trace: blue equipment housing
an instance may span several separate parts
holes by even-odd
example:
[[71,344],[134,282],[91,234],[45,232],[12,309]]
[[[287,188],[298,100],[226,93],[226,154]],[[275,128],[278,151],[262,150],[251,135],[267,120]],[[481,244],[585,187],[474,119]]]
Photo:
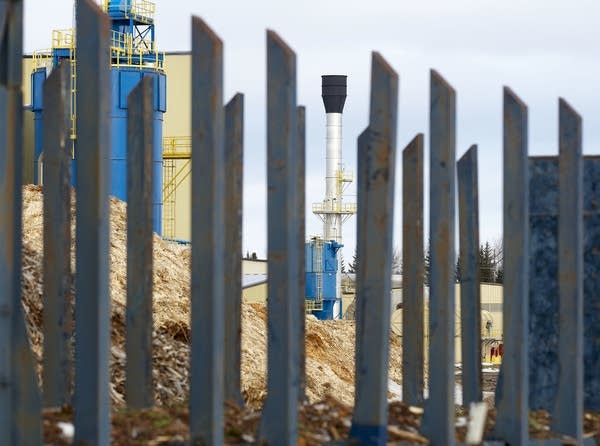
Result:
[[[162,147],[163,116],[166,111],[166,77],[163,70],[164,56],[155,49],[154,4],[148,1],[110,0],[105,9],[111,20],[112,35],[110,55],[111,61],[111,194],[122,201],[127,201],[127,97],[143,77],[151,77],[154,81],[154,114],[153,189],[152,193],[153,207],[153,229],[157,234],[162,235],[162,206],[163,172]],[[51,69],[56,67],[62,62],[70,64],[72,79],[75,79],[76,50],[73,30],[72,34],[60,31],[58,39],[53,35],[53,45],[58,42],[52,49],[50,54],[45,55],[46,65],[35,67],[31,76],[32,100],[31,109],[34,114],[35,139],[34,144],[34,183],[39,184],[41,179],[39,175],[43,155],[43,85]],[[76,82],[72,89],[71,105],[73,126],[71,130],[74,147],[69,147],[73,156],[71,165],[72,185],[76,188],[76,167],[77,151],[75,103]]]
[[342,245],[332,241],[325,242],[319,239],[314,239],[305,244],[306,264],[306,274],[305,297],[307,301],[307,306],[318,319],[323,320],[341,319],[342,315],[341,296],[337,296],[337,283],[338,265],[337,254]]

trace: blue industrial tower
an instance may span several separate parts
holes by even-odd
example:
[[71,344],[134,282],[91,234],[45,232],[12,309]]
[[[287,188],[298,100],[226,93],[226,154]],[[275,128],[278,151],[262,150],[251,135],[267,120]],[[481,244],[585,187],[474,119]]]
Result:
[[341,298],[337,292],[338,266],[337,253],[342,246],[334,241],[323,241],[321,238],[315,237],[305,244],[306,272],[305,297],[306,301],[306,309],[314,314],[319,320],[342,319],[342,312]]
[[[111,20],[110,62],[111,66],[111,92],[107,92],[111,97],[111,195],[123,200],[127,200],[127,96],[143,77],[152,77],[155,86],[154,111],[153,195],[153,223],[155,233],[162,234],[162,132],[163,116],[166,109],[166,77],[164,71],[164,55],[157,51],[155,37],[155,4],[146,0],[104,0],[103,8]],[[76,54],[75,29],[53,31],[52,48],[34,53],[34,69],[32,75],[32,104],[31,108],[34,113],[35,131],[34,182],[40,183],[43,159],[42,113],[43,109],[43,84],[50,71],[61,63],[69,63],[71,70],[71,133],[72,177],[74,182],[77,156],[77,117],[76,102],[77,86],[76,69],[77,59]]]

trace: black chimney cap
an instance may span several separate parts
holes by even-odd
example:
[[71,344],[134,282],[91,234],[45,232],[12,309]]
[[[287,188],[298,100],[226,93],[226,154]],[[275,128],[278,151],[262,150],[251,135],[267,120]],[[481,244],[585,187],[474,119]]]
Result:
[[342,113],[345,104],[347,89],[347,75],[322,75],[322,96],[326,112],[327,113]]

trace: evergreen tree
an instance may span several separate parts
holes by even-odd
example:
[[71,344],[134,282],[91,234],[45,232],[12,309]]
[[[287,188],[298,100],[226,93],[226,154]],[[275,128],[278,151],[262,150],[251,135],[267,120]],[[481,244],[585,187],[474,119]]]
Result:
[[402,256],[400,251],[397,247],[393,249],[392,258],[392,263],[391,270],[392,274],[402,274]]
[[495,262],[493,253],[489,242],[486,242],[485,245],[481,245],[479,254],[480,260],[480,282],[485,283],[493,283],[495,280]]
[[352,274],[354,274],[356,273],[357,261],[357,251],[355,248],[355,250],[352,261],[348,266],[348,272]]
[[462,272],[461,259],[460,255],[457,257],[455,269],[455,280],[458,284],[459,283],[462,281]]
[[425,251],[424,256],[424,285],[429,285],[430,273],[430,250],[429,245],[428,245]]
[[503,284],[503,267],[502,265],[498,268],[497,272],[495,282],[501,284]]

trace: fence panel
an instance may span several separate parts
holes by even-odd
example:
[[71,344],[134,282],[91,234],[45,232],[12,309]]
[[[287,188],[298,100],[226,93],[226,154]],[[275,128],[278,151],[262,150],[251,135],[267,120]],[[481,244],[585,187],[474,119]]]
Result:
[[514,446],[524,445],[528,442],[529,410],[527,398],[522,395],[528,395],[528,363],[529,269],[529,213],[529,192],[527,156],[527,106],[509,89],[505,87],[503,116],[504,174],[503,180],[504,188],[504,269],[503,332],[511,335],[504,338],[504,358],[496,392],[496,405],[498,409],[494,434]]
[[296,54],[274,31],[267,31],[267,158],[268,208],[268,271],[269,275],[268,296],[268,362],[267,399],[265,403],[259,433],[261,440],[271,444],[297,444],[297,412],[299,387],[300,319],[298,300],[299,284],[299,257],[297,211],[297,196],[298,178],[297,154],[298,134],[296,94]]
[[71,220],[70,160],[68,146],[70,130],[70,66],[64,63],[50,74],[44,85],[44,172],[43,177],[44,193],[43,197],[44,209],[44,258],[43,262],[44,284],[43,328],[44,335],[43,366],[43,398],[45,407],[60,406],[71,402],[72,362],[71,338],[73,329],[73,306],[70,298],[71,288]]
[[356,306],[355,404],[350,435],[350,442],[366,445],[385,445],[387,440],[387,400],[390,320],[391,270],[393,235],[393,220],[396,138],[398,103],[398,75],[379,53],[373,53],[371,65],[371,86],[369,127],[358,138],[358,183],[357,257]]
[[241,366],[241,323],[242,285],[241,281],[242,269],[241,261],[242,243],[243,179],[243,164],[244,96],[238,92],[225,107],[225,150],[224,154],[226,186],[224,201],[225,207],[225,268],[224,296],[225,300],[224,367],[224,385],[225,399],[236,403],[241,406],[244,402],[242,397],[240,380]]
[[473,145],[457,163],[457,171],[459,198],[460,275],[461,293],[460,301],[461,309],[462,372],[463,406],[468,407],[470,402],[477,402],[482,400],[481,343],[481,311],[479,249],[479,226],[477,146]]
[[224,197],[225,186],[224,141],[223,73],[223,43],[201,18],[193,17],[192,22],[192,236],[191,337],[190,427],[191,442],[217,446],[223,444],[224,358],[224,272],[225,262]]
[[402,319],[402,382],[403,402],[411,405],[422,406],[424,402],[424,296],[423,288],[424,280],[423,221],[423,134],[418,134],[403,151],[403,246],[403,260],[402,302],[403,308]]
[[147,408],[153,406],[152,351],[152,336],[153,324],[152,307],[153,285],[153,261],[152,164],[154,124],[153,116],[154,112],[154,85],[151,77],[146,77],[132,90],[128,97],[127,144],[127,298],[126,321],[126,371],[125,394],[127,406],[132,409]]
[[454,343],[455,319],[455,291],[454,278],[455,256],[454,230],[455,226],[455,190],[456,102],[454,89],[436,72],[432,70],[431,74],[430,121],[430,289],[429,312],[430,317],[429,374],[429,398],[426,404],[422,430],[429,436],[432,446],[453,445],[455,440],[454,413],[455,348]]

